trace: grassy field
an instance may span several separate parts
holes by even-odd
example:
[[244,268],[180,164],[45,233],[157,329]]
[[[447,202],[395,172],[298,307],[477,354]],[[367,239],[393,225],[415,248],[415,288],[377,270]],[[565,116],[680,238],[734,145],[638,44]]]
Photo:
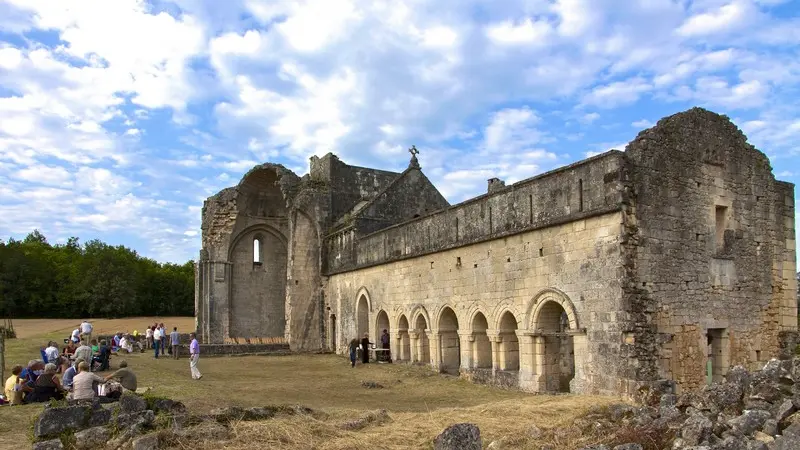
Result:
[[[214,408],[228,405],[255,406],[273,404],[301,404],[327,412],[329,416],[325,421],[307,417],[280,419],[255,423],[238,423],[233,427],[234,439],[225,445],[211,444],[206,448],[371,449],[429,448],[432,440],[445,426],[460,422],[474,422],[480,426],[485,445],[503,438],[506,448],[537,448],[547,444],[556,449],[572,449],[579,445],[599,442],[605,437],[575,436],[546,430],[568,426],[590,407],[615,402],[614,398],[564,395],[560,396],[540,396],[482,386],[452,377],[435,374],[428,369],[398,364],[373,364],[351,368],[344,358],[331,355],[301,355],[266,357],[235,357],[201,358],[199,367],[204,376],[200,381],[191,380],[187,358],[176,361],[168,357],[155,360],[150,352],[124,357],[136,372],[140,387],[151,387],[154,393],[183,401],[192,412],[202,413]],[[51,339],[61,341],[79,322],[74,320],[17,320],[14,324],[20,338],[7,341],[6,358],[7,374],[13,364],[23,364],[38,356],[39,347]],[[24,448],[31,419],[42,407],[41,406],[0,407],[0,448]],[[392,419],[390,423],[356,432],[340,431],[336,425],[373,409],[387,409]],[[133,329],[154,322],[154,318],[94,320],[95,334]],[[161,318],[167,327],[193,328],[193,318]],[[383,384],[385,389],[364,389],[360,384],[363,379]],[[546,431],[539,438],[529,433],[533,424]],[[112,358],[112,368],[116,367],[122,357]]]

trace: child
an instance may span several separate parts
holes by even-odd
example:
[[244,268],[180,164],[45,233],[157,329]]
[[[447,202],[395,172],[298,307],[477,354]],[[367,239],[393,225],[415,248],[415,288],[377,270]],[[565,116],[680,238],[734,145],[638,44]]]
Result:
[[350,341],[349,348],[349,355],[351,363],[351,368],[355,366],[356,360],[357,349],[359,345],[359,341],[355,338]]

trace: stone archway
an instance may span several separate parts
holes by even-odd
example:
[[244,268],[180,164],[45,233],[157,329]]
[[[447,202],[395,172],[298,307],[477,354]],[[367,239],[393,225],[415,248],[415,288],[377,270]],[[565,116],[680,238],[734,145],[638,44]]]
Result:
[[534,372],[539,374],[539,385],[542,390],[553,392],[570,392],[570,384],[575,376],[575,358],[573,336],[570,332],[570,322],[568,313],[560,303],[554,300],[548,299],[539,305],[536,311],[534,326],[539,334],[541,354]]
[[472,359],[473,361],[472,369],[492,369],[492,353],[491,342],[488,337],[487,332],[488,326],[488,322],[485,316],[481,312],[477,312],[472,319],[471,330],[474,338]]
[[408,320],[404,314],[400,316],[398,323],[398,337],[396,356],[397,359],[406,361],[410,360],[410,347],[409,324]]
[[440,371],[445,373],[458,374],[460,366],[460,343],[458,333],[459,325],[455,312],[449,307],[445,307],[440,314],[438,325],[440,344]]
[[[382,343],[381,341],[384,329],[391,335],[390,323],[388,315],[384,310],[381,310],[377,313],[376,318],[374,340],[376,348],[382,348]],[[376,352],[376,357],[380,360],[388,361],[390,358],[389,352]]]
[[519,341],[516,332],[518,328],[518,324],[514,314],[510,311],[506,311],[501,315],[498,327],[498,334],[500,339],[498,361],[499,369],[503,371],[519,371],[520,364],[519,357]]
[[422,313],[418,313],[414,322],[414,331],[416,335],[416,342],[414,355],[415,357],[413,361],[428,364],[431,362],[430,355],[430,347],[428,334],[429,332],[427,319]]

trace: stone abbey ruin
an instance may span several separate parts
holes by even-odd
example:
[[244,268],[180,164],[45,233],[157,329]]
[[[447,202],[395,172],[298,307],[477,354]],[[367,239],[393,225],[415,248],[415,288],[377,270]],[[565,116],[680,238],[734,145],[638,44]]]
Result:
[[734,364],[753,369],[793,349],[797,331],[794,185],[775,179],[769,161],[728,118],[697,107],[666,118],[641,133],[622,151],[615,150],[506,186],[502,180],[490,179],[486,194],[451,206],[423,173],[412,148],[411,164],[401,173],[351,166],[331,154],[310,160],[310,172],[302,178],[278,164],[262,164],[249,171],[237,186],[224,189],[204,203],[196,292],[197,330],[205,344],[283,343],[295,351],[333,351],[344,355],[349,340],[368,332],[374,343],[385,328],[390,331],[393,359],[423,364],[477,381],[539,392],[562,391],[630,396],[647,387],[668,384],[688,390],[722,378]]

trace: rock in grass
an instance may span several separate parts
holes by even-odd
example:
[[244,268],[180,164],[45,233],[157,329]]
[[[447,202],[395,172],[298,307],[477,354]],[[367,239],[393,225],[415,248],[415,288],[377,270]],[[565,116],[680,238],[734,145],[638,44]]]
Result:
[[482,450],[482,441],[480,431],[477,425],[469,423],[460,423],[449,426],[434,439],[434,450]]
[[377,410],[375,411],[371,411],[362,416],[358,419],[346,422],[340,425],[340,428],[349,431],[354,431],[362,429],[370,425],[378,425],[390,421],[391,419],[386,410]]

